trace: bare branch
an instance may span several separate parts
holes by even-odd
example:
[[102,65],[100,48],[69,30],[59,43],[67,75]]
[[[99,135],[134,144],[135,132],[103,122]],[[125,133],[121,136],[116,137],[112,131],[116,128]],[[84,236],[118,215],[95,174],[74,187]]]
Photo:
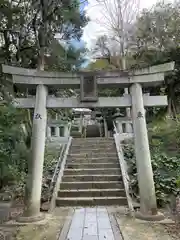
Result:
[[101,10],[100,9],[101,17],[96,22],[104,28],[105,28],[108,36],[111,36],[111,40],[110,45],[117,45],[115,46],[111,46],[111,50],[112,48],[114,53],[115,52],[120,56],[125,57],[128,52],[130,44],[130,35],[132,31],[132,27],[135,20],[139,11],[140,0],[96,0],[96,2]]

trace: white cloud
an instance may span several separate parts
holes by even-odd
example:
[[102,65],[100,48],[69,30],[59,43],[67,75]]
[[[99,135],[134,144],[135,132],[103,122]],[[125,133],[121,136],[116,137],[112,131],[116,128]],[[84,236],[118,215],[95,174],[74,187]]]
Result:
[[[87,16],[90,18],[90,21],[84,29],[84,34],[83,32],[82,40],[86,43],[88,48],[91,49],[96,41],[97,37],[108,31],[106,29],[106,28],[99,24],[99,22],[104,22],[105,20],[105,18],[102,13],[102,9],[99,4],[98,5],[96,0],[89,0],[89,4],[86,7]],[[140,0],[141,4],[140,3],[140,8],[148,8],[152,6],[153,4],[157,2],[157,0],[151,0],[147,1],[143,0]],[[113,1],[115,0],[112,0]]]
[[101,19],[102,15],[100,14],[101,10],[100,6],[98,5],[97,4],[96,0],[89,0],[89,3],[87,7],[85,8],[87,16],[90,18],[90,22],[88,23],[84,29],[83,38],[82,36],[83,41],[87,43],[87,47],[90,48],[93,46],[96,40],[99,35],[102,35],[102,31],[103,32],[106,30],[96,22]]

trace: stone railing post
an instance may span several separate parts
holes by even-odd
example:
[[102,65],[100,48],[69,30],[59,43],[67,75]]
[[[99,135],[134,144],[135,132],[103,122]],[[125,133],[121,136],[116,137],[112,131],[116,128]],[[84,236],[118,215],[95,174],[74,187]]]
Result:
[[140,212],[136,214],[138,218],[149,220],[154,219],[158,220],[158,218],[162,218],[162,215],[157,215],[157,207],[153,175],[149,145],[147,130],[145,115],[144,105],[143,100],[142,87],[139,83],[135,83],[130,87],[130,91],[132,99],[132,115],[134,131],[135,141],[135,145],[136,161],[138,176],[138,180],[140,196]]
[[19,218],[19,221],[26,222],[41,220],[44,217],[40,214],[41,194],[42,179],[43,171],[44,156],[45,146],[46,131],[47,117],[46,100],[48,92],[46,87],[43,85],[38,85],[36,89],[36,100],[34,113],[32,133],[31,159],[28,171],[29,171],[28,175],[28,179],[26,187],[26,207],[23,216]]
[[64,127],[64,137],[68,137],[69,135],[69,125],[67,123]]
[[83,115],[84,114],[80,113],[79,126],[79,132],[82,133],[83,125]]
[[46,135],[47,133],[47,138],[51,138],[51,127],[49,126],[47,126],[47,131]]
[[58,137],[60,136],[60,131],[59,126],[55,126],[55,136]]
[[123,133],[123,131],[122,122],[118,120],[115,122],[117,123],[117,127],[118,133]]
[[99,129],[100,135],[101,138],[102,136],[102,126],[100,122],[98,122]]
[[108,128],[106,119],[105,118],[103,119],[104,123],[104,132],[106,139],[108,136]]

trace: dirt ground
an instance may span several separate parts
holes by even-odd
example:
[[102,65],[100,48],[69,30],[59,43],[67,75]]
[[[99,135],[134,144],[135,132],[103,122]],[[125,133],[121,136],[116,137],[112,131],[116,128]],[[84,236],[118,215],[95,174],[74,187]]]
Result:
[[58,235],[59,236],[62,229],[67,216],[68,216],[69,208],[58,208],[57,210],[56,208],[54,214],[50,215],[47,215],[45,224],[39,224],[41,225],[36,224],[32,224],[25,226],[19,228],[15,237],[16,240],[46,240],[54,240],[58,239]]
[[123,208],[125,207],[120,207],[116,206],[118,207],[111,207],[109,208],[109,212],[115,216],[117,223],[118,226],[125,240],[127,239],[130,240],[175,240],[180,239],[180,225],[176,224],[172,221],[168,219],[165,220],[167,221],[161,222],[152,222],[142,221],[134,218],[130,218],[128,215],[127,209]]
[[179,240],[180,238],[180,224],[170,224],[172,225],[165,224],[164,226],[169,235],[171,236],[173,240]]
[[46,219],[41,222],[34,224],[28,224],[24,226],[19,226],[16,224],[14,224],[14,220],[18,215],[22,213],[23,209],[23,205],[18,205],[20,206],[15,206],[11,209],[10,220],[8,223],[1,224],[0,227],[0,239],[5,240],[3,239],[24,240],[54,240],[58,239],[58,237],[61,231],[67,216],[68,216],[70,209],[70,208],[56,208],[52,214],[45,213]]

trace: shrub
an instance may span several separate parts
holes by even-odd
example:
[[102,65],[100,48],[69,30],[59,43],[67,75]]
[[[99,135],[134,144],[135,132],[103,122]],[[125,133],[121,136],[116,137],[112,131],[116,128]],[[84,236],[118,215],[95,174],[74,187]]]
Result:
[[9,104],[9,105],[0,106],[0,189],[8,185],[14,185],[20,182],[24,181],[24,176],[27,171],[27,162],[28,150],[23,140],[23,133],[21,127],[21,123],[23,123],[23,112],[19,111]]
[[[170,196],[171,194],[176,195],[178,189],[177,188],[177,180],[180,175],[180,172],[179,157],[169,157],[164,153],[157,147],[157,148],[152,151],[151,160],[152,158],[152,165],[154,176],[155,187],[156,191],[157,201],[158,205],[161,206],[169,202],[170,200]],[[132,190],[132,194],[137,198],[138,198],[138,186],[137,173],[135,157],[134,150],[132,146],[133,145],[127,145],[125,146],[124,147],[124,157],[128,164],[128,170],[131,181],[130,184]]]

